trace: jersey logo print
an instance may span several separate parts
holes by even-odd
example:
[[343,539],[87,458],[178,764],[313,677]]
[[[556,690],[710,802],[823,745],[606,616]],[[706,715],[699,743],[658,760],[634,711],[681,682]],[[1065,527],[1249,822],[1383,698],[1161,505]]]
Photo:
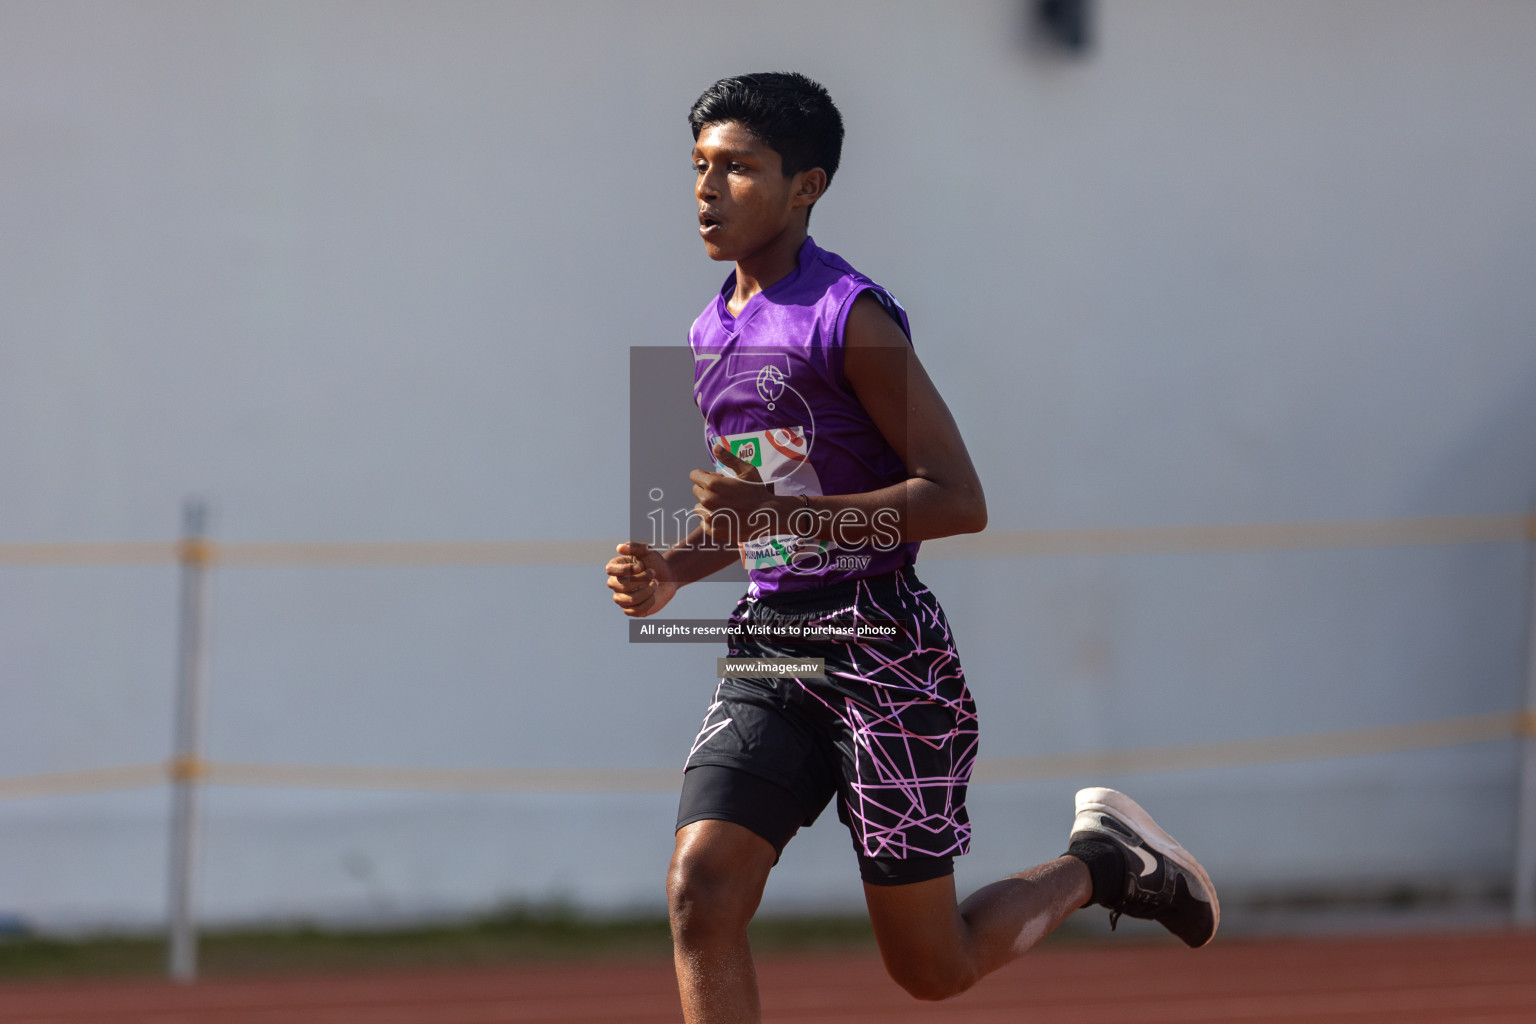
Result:
[[787,375],[773,364],[764,365],[757,375],[755,383],[757,392],[770,410],[774,409],[777,402],[783,395],[787,382]]

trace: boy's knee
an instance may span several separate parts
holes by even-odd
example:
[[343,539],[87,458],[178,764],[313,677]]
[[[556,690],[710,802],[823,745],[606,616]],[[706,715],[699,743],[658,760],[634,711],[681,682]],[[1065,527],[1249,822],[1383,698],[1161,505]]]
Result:
[[929,962],[923,963],[894,963],[886,962],[886,969],[891,978],[910,995],[919,1000],[928,1001],[939,1001],[951,998],[964,992],[974,984],[976,977],[974,973],[959,966]]
[[669,913],[676,939],[705,938],[712,933],[744,929],[757,908],[767,873],[753,864],[745,864],[730,851],[698,843],[679,847],[672,860],[667,879]]

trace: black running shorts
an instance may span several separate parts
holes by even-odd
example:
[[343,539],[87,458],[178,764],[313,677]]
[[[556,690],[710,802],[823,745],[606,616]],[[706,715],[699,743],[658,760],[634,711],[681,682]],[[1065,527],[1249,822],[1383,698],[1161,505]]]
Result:
[[[967,852],[971,831],[964,797],[977,749],[977,718],[949,627],[938,601],[909,569],[790,594],[740,599],[730,619],[739,624],[846,624],[853,619],[894,624],[895,636],[855,641],[780,640],[743,636],[730,642],[729,658],[823,658],[826,678],[722,678],[689,756],[677,827],[708,818],[726,819],[752,829],[780,850],[800,825],[811,825],[835,794],[839,816],[850,832],[864,879],[875,884],[900,884],[950,874],[953,856]],[[724,767],[734,772],[693,774],[701,766]],[[774,794],[791,794],[792,804]]]

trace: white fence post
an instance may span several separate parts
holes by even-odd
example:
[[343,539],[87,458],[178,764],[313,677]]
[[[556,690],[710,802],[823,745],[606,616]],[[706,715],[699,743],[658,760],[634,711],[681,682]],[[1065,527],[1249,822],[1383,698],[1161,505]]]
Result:
[[1527,523],[1527,535],[1530,543],[1531,585],[1526,698],[1518,734],[1520,769],[1517,792],[1516,843],[1513,886],[1513,918],[1518,927],[1536,927],[1536,514]]
[[207,506],[202,500],[189,499],[184,508],[184,526],[180,550],[181,588],[174,758],[170,767],[172,798],[169,869],[169,907],[168,976],[179,982],[193,982],[197,973],[197,934],[194,899],[195,895],[198,828],[198,784],[202,771],[202,709],[206,675],[205,625],[206,615],[206,578],[211,552],[207,537]]

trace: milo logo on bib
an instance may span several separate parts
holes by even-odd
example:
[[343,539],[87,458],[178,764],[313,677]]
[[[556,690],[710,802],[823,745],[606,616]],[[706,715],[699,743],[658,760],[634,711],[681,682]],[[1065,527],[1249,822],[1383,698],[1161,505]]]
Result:
[[744,439],[729,441],[732,454],[743,461],[755,467],[762,468],[761,447],[760,440],[755,434]]
[[[823,494],[819,479],[807,457],[809,446],[803,427],[790,425],[722,437],[737,458],[758,469],[760,478],[773,486],[775,493],[782,495]],[[750,570],[784,566],[815,572],[826,565],[830,541],[803,538],[788,532],[756,537],[741,544],[743,565]],[[789,524],[782,522],[779,527],[787,532]]]

